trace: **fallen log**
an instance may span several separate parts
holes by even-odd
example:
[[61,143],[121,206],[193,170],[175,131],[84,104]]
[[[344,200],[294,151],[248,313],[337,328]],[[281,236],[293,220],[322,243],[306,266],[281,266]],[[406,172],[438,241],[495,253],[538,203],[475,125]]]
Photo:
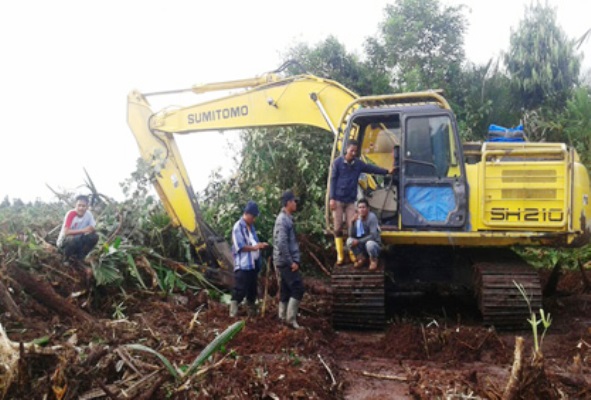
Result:
[[82,322],[88,323],[95,327],[98,327],[98,323],[93,317],[58,295],[48,283],[35,279],[30,273],[15,265],[12,265],[7,268],[8,275],[13,279],[30,295],[38,302],[56,312],[61,316],[66,317],[73,317]]
[[324,267],[320,261],[312,252],[308,252],[309,254],[317,264],[322,271],[328,276],[331,276],[331,273]]
[[573,374],[565,372],[556,372],[552,373],[548,373],[549,377],[553,380],[558,380],[564,384],[573,387],[587,390],[591,390],[591,382],[586,378],[584,374]]
[[0,279],[0,306],[10,313],[12,317],[22,321],[23,316],[21,310],[15,302],[10,293],[8,289]]

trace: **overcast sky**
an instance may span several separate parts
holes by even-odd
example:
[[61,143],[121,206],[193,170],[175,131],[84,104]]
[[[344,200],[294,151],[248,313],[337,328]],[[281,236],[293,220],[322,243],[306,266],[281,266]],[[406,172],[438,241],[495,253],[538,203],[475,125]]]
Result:
[[[83,192],[78,186],[84,183],[84,167],[102,193],[121,199],[119,184],[131,175],[140,152],[126,122],[126,95],[133,89],[148,92],[189,87],[193,84],[253,77],[280,66],[282,52],[300,41],[313,45],[334,34],[349,50],[362,54],[362,44],[367,37],[375,35],[384,16],[383,8],[393,1],[377,0],[349,3],[338,0],[301,0],[294,2],[263,0],[237,1],[161,1],[135,0],[94,2],[53,0],[49,1],[4,1],[0,3],[0,29],[2,62],[0,72],[0,101],[2,120],[0,139],[0,200],[6,196],[26,200],[54,200],[46,184],[55,188]],[[466,13],[470,25],[465,38],[467,58],[477,63],[484,63],[508,47],[510,31],[524,15],[525,0],[444,0],[445,4],[466,4],[469,8]],[[232,136],[215,133],[202,133],[183,138],[180,144],[195,190],[203,190],[211,171],[229,161],[225,143]],[[580,37],[591,25],[580,0],[552,0],[548,3],[557,8],[558,22],[570,37]],[[591,40],[584,47],[586,69],[590,66]],[[153,103],[157,110],[177,100],[163,99]]]

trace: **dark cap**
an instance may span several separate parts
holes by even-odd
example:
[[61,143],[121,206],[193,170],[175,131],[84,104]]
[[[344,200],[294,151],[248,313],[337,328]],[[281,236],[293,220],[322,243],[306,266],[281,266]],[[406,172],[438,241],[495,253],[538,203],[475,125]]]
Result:
[[283,207],[284,206],[286,206],[287,202],[293,200],[297,202],[299,200],[291,190],[288,190],[283,193],[281,199]]
[[246,205],[244,210],[244,214],[245,213],[249,214],[257,218],[260,212],[259,211],[258,205],[254,202],[255,201],[249,200]]

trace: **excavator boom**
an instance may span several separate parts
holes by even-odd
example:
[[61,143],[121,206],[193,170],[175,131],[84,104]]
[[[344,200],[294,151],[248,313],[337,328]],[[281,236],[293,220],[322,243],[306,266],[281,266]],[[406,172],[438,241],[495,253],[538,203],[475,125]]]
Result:
[[190,90],[197,94],[236,89],[243,89],[238,93],[227,95],[214,100],[208,100],[188,107],[164,110],[154,113],[147,98],[154,95],[171,93],[167,92],[145,95],[137,91],[128,94],[128,123],[137,141],[142,158],[154,168],[155,173],[154,186],[174,224],[182,227],[199,254],[203,254],[208,261],[216,263],[224,270],[231,271],[233,261],[229,247],[223,238],[219,238],[203,220],[194,191],[173,135],[193,132],[212,131],[278,126],[301,125],[313,126],[336,133],[344,110],[356,99],[357,95],[338,83],[309,75],[301,75],[283,79],[274,74],[268,74],[258,78],[193,86]]

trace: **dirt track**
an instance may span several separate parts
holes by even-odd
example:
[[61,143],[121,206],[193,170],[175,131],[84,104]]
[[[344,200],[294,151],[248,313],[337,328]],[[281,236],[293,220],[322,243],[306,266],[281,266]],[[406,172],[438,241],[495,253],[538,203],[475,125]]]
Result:
[[[64,399],[85,398],[111,398],[195,399],[199,398],[270,399],[365,399],[500,398],[510,375],[516,334],[526,337],[526,360],[532,348],[531,331],[498,333],[481,325],[471,309],[460,309],[444,312],[439,298],[419,311],[391,310],[389,323],[385,332],[335,332],[330,325],[330,302],[325,282],[308,280],[309,291],[304,300],[300,320],[305,329],[297,331],[282,326],[276,319],[275,299],[267,298],[265,315],[247,319],[245,327],[226,347],[224,354],[216,354],[201,374],[183,385],[174,382],[155,357],[145,353],[122,351],[121,344],[139,343],[158,351],[179,367],[189,364],[204,347],[234,321],[227,316],[227,307],[209,298],[204,292],[198,296],[188,294],[165,297],[153,292],[126,288],[126,295],[117,290],[93,289],[82,294],[83,279],[60,265],[53,265],[53,269],[63,269],[60,274],[46,269],[42,277],[62,296],[94,317],[98,323],[93,324],[63,316],[33,299],[21,288],[16,288],[14,297],[25,317],[20,322],[5,312],[0,319],[12,341],[25,341],[48,336],[47,347],[59,345],[58,356],[23,353],[18,380],[13,384],[6,398],[58,398],[54,388],[66,387]],[[591,398],[591,296],[581,292],[580,272],[569,272],[561,281],[558,295],[546,301],[545,307],[555,318],[543,344],[546,377],[551,387],[546,392],[550,398]],[[124,304],[125,319],[113,320],[114,304]],[[531,391],[524,391],[523,398],[529,398]]]

